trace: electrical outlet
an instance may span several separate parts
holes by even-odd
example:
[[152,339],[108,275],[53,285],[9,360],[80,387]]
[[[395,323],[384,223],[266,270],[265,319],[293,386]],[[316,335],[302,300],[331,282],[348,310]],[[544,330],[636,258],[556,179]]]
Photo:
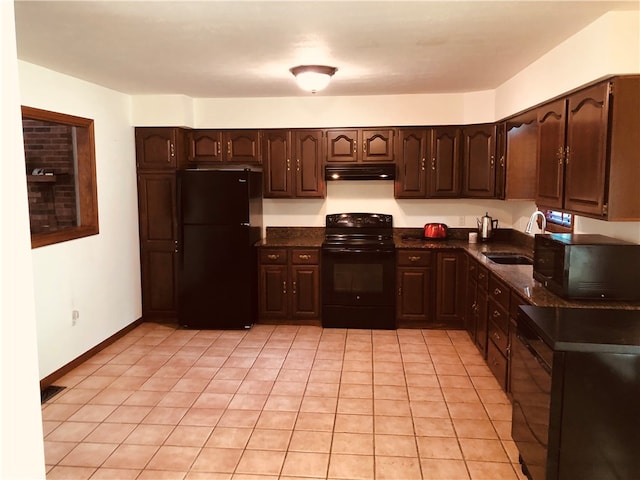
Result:
[[465,216],[459,216],[458,222],[459,226],[464,226],[465,224]]
[[77,310],[73,310],[72,313],[72,326],[76,326],[79,318],[79,311]]

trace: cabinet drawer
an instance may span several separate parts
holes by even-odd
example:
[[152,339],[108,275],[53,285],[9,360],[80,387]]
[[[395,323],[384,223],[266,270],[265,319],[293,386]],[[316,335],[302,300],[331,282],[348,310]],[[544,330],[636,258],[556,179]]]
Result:
[[488,320],[494,322],[505,334],[508,333],[508,316],[507,311],[503,309],[501,305],[491,298],[489,301],[488,312]]
[[488,290],[489,273],[487,268],[480,265],[478,265],[477,268],[478,269],[477,273],[477,277],[478,287],[486,291]]
[[316,265],[319,264],[319,250],[315,249],[292,249],[292,264],[312,264]]
[[506,357],[507,353],[508,341],[508,335],[492,321],[489,321],[488,332],[488,336],[495,344],[501,352]]
[[263,264],[287,264],[287,249],[266,249],[262,248],[264,249],[260,249],[260,262]]
[[491,340],[488,342],[487,353],[487,364],[500,385],[506,392],[507,378],[507,359],[499,350]]
[[397,254],[397,264],[400,266],[430,266],[432,253],[426,250],[399,250]]
[[502,306],[507,313],[509,311],[510,289],[506,284],[494,276],[490,274],[488,292],[492,299]]

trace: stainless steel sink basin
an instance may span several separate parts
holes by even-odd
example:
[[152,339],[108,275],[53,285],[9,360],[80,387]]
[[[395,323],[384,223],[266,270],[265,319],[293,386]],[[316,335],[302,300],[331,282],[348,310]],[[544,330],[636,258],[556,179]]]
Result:
[[533,265],[533,261],[531,258],[521,254],[513,253],[500,253],[495,252],[491,253],[484,253],[485,256],[491,261],[495,263],[506,265]]

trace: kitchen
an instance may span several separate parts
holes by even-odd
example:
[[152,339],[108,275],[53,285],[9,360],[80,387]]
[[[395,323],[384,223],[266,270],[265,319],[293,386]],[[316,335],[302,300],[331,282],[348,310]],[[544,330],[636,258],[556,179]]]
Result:
[[[463,95],[421,95],[410,98],[382,98],[373,112],[367,98],[354,97],[339,101],[325,97],[303,98],[276,104],[290,106],[291,110],[278,108],[280,115],[276,121],[272,117],[274,102],[264,99],[197,99],[195,110],[192,99],[177,95],[128,97],[23,61],[7,71],[19,72],[22,103],[57,111],[69,111],[96,119],[100,125],[96,146],[99,153],[100,191],[101,235],[86,240],[33,252],[38,300],[36,304],[27,296],[25,304],[37,312],[38,323],[40,371],[38,376],[35,352],[26,362],[34,377],[42,378],[138,318],[140,299],[130,292],[139,291],[139,274],[129,268],[116,272],[106,259],[117,258],[130,265],[137,264],[137,213],[126,206],[136,204],[135,169],[133,162],[133,125],[191,125],[197,117],[197,124],[228,128],[242,128],[310,126],[444,124],[492,121],[613,72],[638,72],[637,46],[630,48],[621,31],[637,32],[637,15],[612,12],[544,56],[498,90]],[[514,204],[497,201],[439,200],[394,202],[391,185],[364,185],[344,188],[336,183],[329,186],[327,200],[271,200],[265,202],[265,225],[322,226],[325,213],[356,210],[392,213],[398,226],[420,227],[427,219],[460,226],[459,217],[463,216],[468,227],[487,210],[504,225],[522,231],[535,205],[530,202]],[[597,232],[639,242],[638,222],[608,224],[604,222],[577,217],[576,232]],[[80,328],[73,331],[67,327],[69,305],[76,301],[81,312]],[[20,269],[30,271],[31,251],[23,253],[26,263]],[[86,267],[93,264],[99,278],[87,274]],[[29,338],[33,339],[33,327],[21,326]],[[67,280],[62,283],[54,272],[67,272]],[[251,111],[250,122],[237,113]],[[91,319],[91,329],[81,323],[84,318]],[[548,82],[549,71],[555,72],[554,82]],[[615,52],[619,55],[598,55],[600,51]],[[90,301],[108,294],[107,301]],[[33,345],[27,342],[25,350],[33,352]],[[585,43],[599,48],[581,48]],[[56,337],[56,345],[46,341]]]

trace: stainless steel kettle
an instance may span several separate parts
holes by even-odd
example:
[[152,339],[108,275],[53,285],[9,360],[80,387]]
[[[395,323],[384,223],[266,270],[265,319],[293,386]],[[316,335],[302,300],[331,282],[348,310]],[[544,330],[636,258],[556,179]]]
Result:
[[496,219],[494,220],[489,216],[487,211],[485,215],[477,220],[478,234],[480,241],[486,241],[492,238],[494,230],[498,228],[498,220]]

